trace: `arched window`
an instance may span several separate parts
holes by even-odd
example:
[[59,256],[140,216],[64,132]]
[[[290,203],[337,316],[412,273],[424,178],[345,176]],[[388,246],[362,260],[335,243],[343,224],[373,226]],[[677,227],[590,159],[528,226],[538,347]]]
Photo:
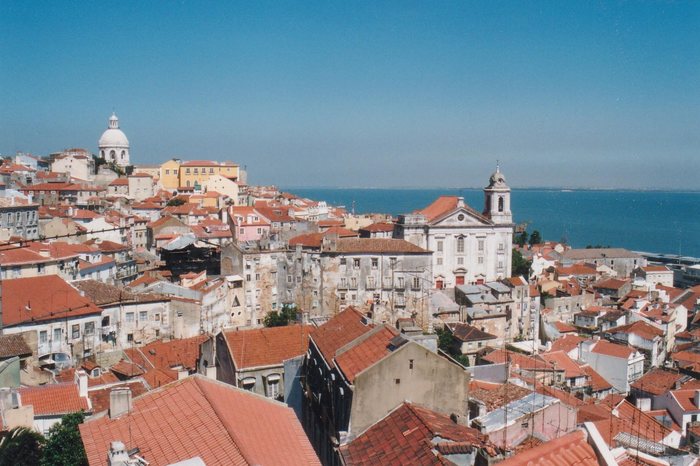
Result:
[[121,151],[121,159],[124,160],[125,156],[125,151]]
[[498,210],[499,212],[503,212],[504,210],[504,199],[503,197],[499,197],[498,200]]
[[101,152],[101,156],[104,160],[105,155],[105,151],[103,149]]
[[186,185],[188,187],[190,187],[190,182],[191,181],[187,180]]
[[116,161],[116,152],[113,150],[111,150],[110,153],[110,160],[114,161],[115,159]]

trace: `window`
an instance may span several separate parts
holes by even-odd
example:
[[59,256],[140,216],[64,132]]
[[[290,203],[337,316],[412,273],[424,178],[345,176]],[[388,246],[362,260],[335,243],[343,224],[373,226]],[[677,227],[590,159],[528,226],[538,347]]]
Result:
[[95,323],[93,322],[86,322],[85,324],[84,331],[85,335],[93,335],[95,331]]
[[127,342],[133,342],[134,338],[133,337],[133,333],[128,333],[127,336]]
[[48,335],[46,330],[43,330],[39,332],[39,342],[40,344],[44,344],[47,343],[48,339]]
[[464,251],[464,239],[463,237],[459,237],[458,239],[457,237],[457,252],[459,253],[463,253]]
[[437,243],[437,252],[443,252],[443,248],[444,248],[442,240],[438,240]]
[[357,288],[357,278],[355,277],[351,277],[351,288]]
[[240,233],[238,234],[243,235],[244,233],[244,228],[240,228]]
[[341,266],[345,266],[347,261],[346,262],[346,258],[340,258],[340,264]]
[[341,288],[347,288],[347,278],[341,276],[340,283]]
[[397,258],[395,257],[390,257],[390,265],[393,269],[396,265],[397,263]]
[[378,267],[378,258],[372,258],[371,261],[371,265],[372,269],[377,269]]
[[499,243],[498,248],[499,251],[502,251],[506,248],[505,247],[504,243]]
[[62,338],[62,328],[54,328],[53,333],[53,341],[56,342],[60,342]]
[[409,369],[413,369],[414,367],[414,361],[415,360],[411,359],[409,361]]
[[79,339],[80,337],[80,325],[78,324],[73,324],[71,328],[71,335],[72,339]]
[[190,168],[186,168],[186,174],[190,174]]
[[343,303],[344,303],[346,299],[346,293],[344,292],[340,292],[339,294],[339,298],[342,304]]
[[404,277],[398,277],[398,288],[403,289],[405,284],[404,281]]
[[356,270],[357,269],[360,267],[360,259],[356,258],[357,259],[353,259],[353,266]]
[[457,264],[459,265],[463,265],[464,263],[464,258],[462,257],[457,257]]
[[240,383],[242,388],[245,390],[252,391],[255,385],[255,378],[253,377],[248,377],[243,379],[242,379]]
[[277,374],[272,374],[267,377],[267,393],[266,395],[270,398],[278,398],[280,395],[279,388],[280,376]]
[[132,312],[127,312],[126,315],[126,322],[129,323],[133,323],[134,321],[134,313]]
[[255,275],[255,280],[260,280],[260,275],[261,274],[257,273]]
[[439,257],[438,259],[437,257],[436,264],[439,265],[443,265],[443,258]]
[[140,311],[139,314],[139,320],[143,322],[148,320],[148,312],[146,311]]
[[483,264],[484,262],[484,257],[478,257],[478,264]]
[[194,174],[198,174],[198,168],[194,168]]
[[37,271],[39,274],[43,274],[45,271],[45,264],[41,263],[37,264]]
[[262,228],[257,228],[257,234],[260,235],[262,234]]
[[503,197],[499,197],[498,200],[498,212],[503,212],[504,210],[504,199]]
[[210,168],[209,171],[210,174],[214,174],[214,168]]
[[413,277],[412,281],[412,285],[413,289],[420,289],[420,278],[418,277]]
[[170,169],[165,169],[165,175],[170,175]]

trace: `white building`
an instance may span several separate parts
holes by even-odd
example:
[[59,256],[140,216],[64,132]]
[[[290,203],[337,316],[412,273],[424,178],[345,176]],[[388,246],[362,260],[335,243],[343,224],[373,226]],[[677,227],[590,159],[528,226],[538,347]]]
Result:
[[511,277],[511,264],[513,232],[512,214],[510,208],[510,189],[506,184],[504,176],[498,167],[491,177],[489,185],[484,189],[485,209],[481,214],[464,203],[463,198],[455,196],[441,196],[429,206],[414,213],[400,216],[397,225],[397,236],[418,246],[434,252],[432,268],[435,288],[452,287],[469,283],[476,284]]
[[100,157],[106,161],[114,163],[120,166],[126,166],[130,165],[129,142],[124,132],[119,129],[119,124],[117,116],[113,113],[108,122],[108,129],[102,134],[98,144]]

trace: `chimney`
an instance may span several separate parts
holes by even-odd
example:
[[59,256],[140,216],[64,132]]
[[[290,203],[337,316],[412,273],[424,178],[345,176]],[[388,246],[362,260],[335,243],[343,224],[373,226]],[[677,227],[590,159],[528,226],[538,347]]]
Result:
[[50,253],[49,248],[48,246],[41,246],[39,250],[39,254],[43,257],[50,257]]
[[465,198],[461,196],[457,198],[457,207],[459,207],[461,208],[465,206],[464,199]]
[[114,388],[110,393],[110,400],[109,415],[110,419],[114,419],[122,415],[130,412],[132,408],[132,398],[131,389],[124,387]]
[[700,389],[696,389],[694,395],[694,401],[696,408],[700,408]]
[[108,454],[108,466],[126,466],[130,464],[130,459],[124,443],[120,441],[111,441],[110,448]]
[[80,370],[76,371],[76,378],[78,383],[79,395],[81,397],[88,397],[88,376],[85,370]]

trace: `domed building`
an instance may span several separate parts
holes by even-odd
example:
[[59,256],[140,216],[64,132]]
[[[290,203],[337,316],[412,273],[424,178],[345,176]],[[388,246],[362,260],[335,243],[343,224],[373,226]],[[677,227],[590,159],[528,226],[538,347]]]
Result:
[[120,166],[126,166],[130,165],[129,147],[129,142],[124,132],[119,129],[119,122],[117,116],[113,113],[108,122],[108,128],[101,136],[98,143],[100,157],[108,162],[112,162]]

